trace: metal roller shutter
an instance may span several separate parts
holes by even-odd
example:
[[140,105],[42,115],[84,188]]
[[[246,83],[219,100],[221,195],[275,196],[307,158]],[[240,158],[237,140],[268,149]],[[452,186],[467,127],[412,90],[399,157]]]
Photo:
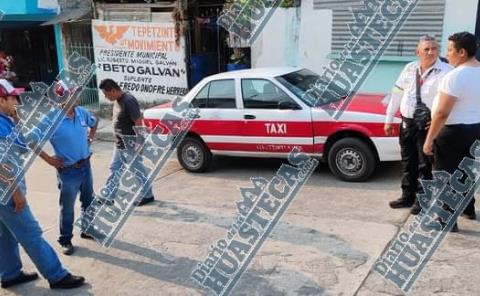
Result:
[[[417,43],[420,36],[427,34],[434,36],[440,41],[442,37],[444,12],[445,8],[445,0],[419,0],[418,4],[397,35],[383,55],[390,56],[414,56]],[[363,1],[352,1],[314,0],[314,9],[333,9],[332,49],[332,53],[336,53],[341,51],[343,47],[352,37],[347,24],[354,21],[352,14],[348,8],[350,7],[358,9],[363,7]]]

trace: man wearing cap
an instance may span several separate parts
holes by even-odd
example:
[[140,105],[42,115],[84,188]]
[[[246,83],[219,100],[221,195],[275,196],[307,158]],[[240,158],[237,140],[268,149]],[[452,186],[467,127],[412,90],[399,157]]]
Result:
[[[93,181],[90,159],[91,154],[90,145],[94,137],[98,123],[97,119],[93,116],[85,109],[76,105],[66,110],[66,115],[50,139],[50,142],[54,148],[55,156],[51,156],[42,151],[39,156],[56,169],[57,169],[58,184],[60,191],[59,203],[60,207],[60,218],[59,216],[60,235],[58,241],[62,248],[62,253],[66,255],[71,255],[75,251],[72,242],[73,235],[74,209],[75,203],[78,193],[80,193],[81,210],[84,211],[89,207],[94,198]],[[59,96],[63,96],[67,87],[64,83],[60,82],[60,86],[56,91]],[[91,239],[91,237],[82,232],[80,237],[86,239]],[[79,94],[78,90],[72,88],[69,92]]]
[[[43,238],[41,228],[33,215],[25,198],[26,194],[26,186],[23,178],[6,204],[0,203],[0,276],[2,288],[7,288],[38,279],[37,273],[27,273],[23,271],[18,244],[20,243],[41,274],[48,280],[52,289],[68,289],[82,286],[86,280],[82,277],[71,275],[61,264],[58,257],[53,249]],[[19,92],[7,81],[0,78],[0,140],[5,140],[11,134],[15,124],[11,117],[15,116]],[[15,143],[19,149],[28,150],[25,145],[17,136]],[[2,176],[7,171],[2,171],[1,180],[8,180],[10,176]],[[8,167],[12,164],[4,163],[3,157],[1,167]]]

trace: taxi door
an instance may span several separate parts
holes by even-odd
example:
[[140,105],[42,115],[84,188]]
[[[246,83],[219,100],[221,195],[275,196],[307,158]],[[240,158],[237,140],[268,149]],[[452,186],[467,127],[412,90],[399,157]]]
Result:
[[238,89],[240,93],[236,95],[242,99],[238,103],[242,110],[243,123],[241,131],[245,145],[245,149],[253,154],[267,154],[273,156],[286,156],[294,147],[298,147],[305,153],[313,153],[313,129],[310,108],[297,101],[291,97],[277,85],[273,82],[267,79],[261,78],[242,78],[239,82]]
[[190,131],[199,135],[206,144],[209,149],[216,154],[225,154],[226,151],[237,150],[235,143],[241,135],[242,121],[243,116],[237,104],[238,100],[237,95],[236,82],[234,78],[210,80],[202,86],[191,102],[193,106],[199,109],[199,113],[192,125]]

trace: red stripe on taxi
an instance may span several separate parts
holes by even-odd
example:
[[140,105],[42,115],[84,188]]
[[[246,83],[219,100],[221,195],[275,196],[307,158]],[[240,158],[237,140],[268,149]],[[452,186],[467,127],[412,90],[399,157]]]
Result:
[[[287,125],[287,133],[267,134],[266,129],[266,125],[280,123],[277,121],[262,121],[248,122],[248,128],[246,130],[244,121],[210,120],[200,120],[196,119],[193,124],[190,131],[200,135],[235,136],[257,136],[280,137],[312,137],[312,125],[308,122],[298,122],[284,121],[282,123]],[[350,130],[359,132],[369,137],[385,137],[384,127],[384,123],[354,122],[323,122],[313,122],[313,136],[323,136],[327,137],[337,132],[342,131]],[[158,119],[144,119],[145,125],[151,129],[158,125],[163,126]],[[398,136],[398,124],[394,124],[394,128],[395,132],[393,136]]]
[[308,153],[313,153],[312,145],[301,145],[279,144],[250,144],[228,143],[207,143],[208,148],[211,150],[234,151],[245,152],[257,152],[280,153],[287,153],[291,152],[294,147],[299,147],[303,152]]

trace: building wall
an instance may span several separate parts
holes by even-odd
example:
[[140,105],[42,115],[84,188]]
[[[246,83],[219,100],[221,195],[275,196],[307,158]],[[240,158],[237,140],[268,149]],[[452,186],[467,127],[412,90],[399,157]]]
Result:
[[445,54],[448,41],[448,36],[456,32],[464,31],[468,31],[472,33],[475,33],[476,20],[477,16],[477,9],[479,2],[478,0],[446,0],[446,12],[445,16],[443,29],[444,33],[444,37],[441,45],[442,49],[442,53]]
[[50,19],[57,13],[53,10],[43,9],[39,9],[37,0],[2,0],[0,3],[0,9],[5,15],[3,21],[45,21]]
[[[328,65],[331,60],[332,11],[327,9],[313,10],[313,0],[302,0],[301,6],[295,14],[296,8],[284,9],[277,9],[252,47],[252,67],[293,66],[306,67],[318,73],[322,73],[322,68]],[[478,0],[446,0],[445,14],[441,44],[441,54],[445,55],[449,34],[460,31],[469,31],[473,33],[475,29]],[[383,57],[372,71],[359,90],[365,92],[385,93],[389,91],[406,63],[415,59],[415,57]],[[295,39],[293,29],[298,29],[299,41]],[[301,18],[294,17],[299,13],[301,14]],[[297,22],[296,26],[291,23]]]
[[[312,0],[303,0],[302,5],[298,8],[282,9],[277,9],[255,42],[252,47],[252,67],[296,66],[307,67],[317,72],[321,71],[322,67],[327,64],[329,60],[327,56],[330,52],[331,44],[331,34],[332,14],[330,10],[312,10],[313,4]],[[298,26],[293,26],[293,22],[297,22]],[[300,13],[300,19],[296,16]]]
[[27,6],[27,2],[34,2],[32,1],[22,0],[24,1],[2,1],[0,4],[0,10],[2,10],[5,14],[9,15],[16,14],[22,14],[26,13],[27,9],[26,4]]

